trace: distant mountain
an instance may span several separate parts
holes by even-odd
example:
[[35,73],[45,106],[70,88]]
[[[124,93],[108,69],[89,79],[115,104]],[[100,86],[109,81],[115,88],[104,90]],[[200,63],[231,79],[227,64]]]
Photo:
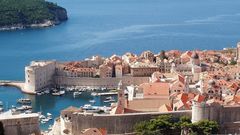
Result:
[[55,25],[59,24],[63,21],[67,20],[68,18],[66,9],[63,8],[54,3],[45,1],[43,0],[0,0],[0,30],[5,30],[18,29],[36,27],[46,27]]

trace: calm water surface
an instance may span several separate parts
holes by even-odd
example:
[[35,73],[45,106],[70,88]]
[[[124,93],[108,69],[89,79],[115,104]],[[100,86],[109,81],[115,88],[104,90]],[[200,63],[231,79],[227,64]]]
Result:
[[[239,41],[240,35],[239,29],[240,25],[240,0],[180,0],[87,0],[51,0],[68,9],[69,20],[58,26],[49,28],[4,32],[0,32],[0,79],[20,80],[24,80],[24,66],[32,60],[50,59],[65,60],[79,60],[96,54],[104,56],[109,56],[113,54],[122,54],[129,51],[139,53],[145,50],[150,50],[156,53],[162,50],[178,49],[182,50],[199,49],[221,49],[224,47],[232,47]],[[66,97],[56,97],[52,98],[44,97],[31,97],[35,100],[33,107],[37,110],[41,107],[44,112],[51,112],[58,116],[60,110],[70,105],[79,106],[89,101],[83,98],[77,100],[70,98],[66,94]],[[24,95],[14,88],[6,88],[0,87],[0,99],[9,104],[14,103],[17,98],[30,95]]]

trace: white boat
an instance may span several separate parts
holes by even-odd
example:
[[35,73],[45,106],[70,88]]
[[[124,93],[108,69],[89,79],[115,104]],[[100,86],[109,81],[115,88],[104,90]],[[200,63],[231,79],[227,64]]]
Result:
[[26,98],[21,98],[17,100],[17,103],[26,104],[31,104],[31,100]]
[[62,90],[58,92],[61,94],[59,95],[64,95],[66,93],[64,92],[66,91]]
[[101,110],[99,108],[95,107],[93,107],[93,106],[89,104],[85,104],[82,108],[85,112],[90,113],[97,113]]
[[77,91],[73,93],[74,98],[75,97],[78,96],[82,94],[82,92],[77,92]]
[[31,110],[27,110],[23,113],[30,114],[33,112]]
[[60,92],[53,92],[52,95],[55,96],[60,96],[61,95]]
[[95,103],[97,101],[93,100],[89,100],[90,103]]
[[36,94],[40,96],[41,94],[42,96],[42,92],[37,92]]
[[0,106],[3,106],[3,102],[1,100],[0,102]]
[[113,97],[109,96],[111,97],[106,97],[106,101],[105,99],[104,103],[115,102],[116,101]]
[[47,113],[47,116],[52,116],[52,114],[51,113]]
[[40,121],[47,122],[50,120],[48,118],[45,118]]
[[45,121],[41,121],[41,124],[45,124],[46,122]]
[[50,92],[49,88],[48,90],[47,88],[44,92],[44,93],[49,94]]
[[93,96],[97,96],[99,94],[95,92],[94,92],[90,94]]
[[18,111],[23,111],[32,109],[32,107],[27,105],[22,105],[24,106],[18,107],[15,109]]

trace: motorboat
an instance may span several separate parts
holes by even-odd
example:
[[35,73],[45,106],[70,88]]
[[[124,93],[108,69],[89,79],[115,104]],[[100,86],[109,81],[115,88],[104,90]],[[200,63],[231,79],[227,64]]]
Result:
[[60,92],[53,92],[52,95],[55,96],[60,96],[61,95]]
[[49,88],[48,90],[47,88],[44,92],[44,93],[49,94],[50,92]]
[[106,97],[106,100],[102,102],[105,102],[103,103],[115,102],[116,101],[113,97],[109,96],[111,97]]
[[31,100],[26,98],[21,98],[17,100],[17,103],[24,104],[31,104]]
[[61,90],[59,91],[60,95],[64,95],[65,93],[65,91],[63,90]]
[[85,112],[90,113],[96,113],[100,112],[100,109],[97,107],[95,107],[90,104],[85,104],[82,108]]
[[17,107],[16,110],[19,111],[23,111],[32,109],[32,107],[27,105],[22,105],[24,106]]
[[89,100],[90,103],[95,103],[97,101],[93,100]]
[[99,95],[95,92],[91,93],[92,96],[96,96]]
[[82,92],[79,92],[77,91],[73,93],[74,98],[75,97],[78,96],[82,94]]
[[27,110],[23,113],[30,114],[32,113],[32,110]]
[[0,102],[0,106],[3,106],[3,102],[1,100]]

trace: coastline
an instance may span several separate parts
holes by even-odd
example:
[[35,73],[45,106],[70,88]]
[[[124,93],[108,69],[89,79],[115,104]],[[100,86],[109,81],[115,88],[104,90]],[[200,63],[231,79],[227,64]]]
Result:
[[23,81],[2,81],[1,83],[0,81],[0,86],[7,87],[15,87],[19,89],[20,91],[21,89],[21,92],[28,94],[29,94],[33,95],[37,93],[35,92],[29,91],[24,88],[25,82]]
[[42,28],[54,26],[60,24],[59,22],[48,20],[46,20],[46,21],[42,23],[32,24],[25,25],[23,24],[19,24],[15,25],[7,26],[0,27],[0,31],[7,31],[16,30],[20,30],[30,28]]

